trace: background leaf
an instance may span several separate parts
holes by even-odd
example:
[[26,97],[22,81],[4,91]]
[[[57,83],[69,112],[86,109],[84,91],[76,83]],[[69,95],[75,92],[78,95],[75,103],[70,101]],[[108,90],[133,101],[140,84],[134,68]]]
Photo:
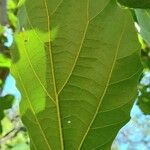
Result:
[[132,8],[140,8],[145,9],[150,8],[150,1],[148,0],[118,0],[119,3],[124,6]]
[[14,98],[12,95],[7,95],[3,97],[0,97],[0,135],[2,132],[2,128],[1,123],[2,119],[6,116],[4,114],[4,110],[10,109],[12,105]]
[[137,9],[135,11],[137,17],[138,23],[140,27],[140,33],[144,40],[150,45],[150,10],[148,9],[143,10]]
[[144,113],[145,114],[150,114],[150,94],[148,90],[149,88],[149,86],[141,86],[140,89],[141,94],[140,95],[138,98],[138,104],[140,108]]

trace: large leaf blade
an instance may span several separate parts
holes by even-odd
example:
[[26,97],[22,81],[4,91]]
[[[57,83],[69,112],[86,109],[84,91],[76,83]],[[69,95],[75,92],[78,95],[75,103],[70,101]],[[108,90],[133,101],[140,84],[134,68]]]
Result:
[[[17,49],[13,53],[14,62],[12,69],[14,74],[18,80],[18,85],[21,91],[23,98],[21,105],[21,112],[23,121],[27,127],[30,135],[32,149],[42,149],[42,148],[55,150],[64,149],[68,150],[79,149],[104,149],[109,148],[118,130],[126,123],[129,118],[129,111],[132,105],[136,91],[137,80],[142,68],[139,57],[139,51],[140,47],[138,43],[131,15],[127,10],[123,10],[118,7],[115,1],[103,1],[103,8],[98,5],[93,5],[94,1],[83,0],[79,1],[73,0],[67,1],[60,1],[51,10],[50,5],[56,4],[54,1],[40,1],[35,3],[35,5],[31,5],[31,0],[26,0],[20,12],[20,27],[23,31],[19,33],[15,37]],[[31,10],[35,10],[35,13],[31,13]],[[42,8],[41,14],[38,12]],[[99,0],[94,2],[98,4]],[[87,12],[90,7],[90,13]],[[132,40],[132,44],[128,43]],[[22,15],[26,16],[23,19]]]

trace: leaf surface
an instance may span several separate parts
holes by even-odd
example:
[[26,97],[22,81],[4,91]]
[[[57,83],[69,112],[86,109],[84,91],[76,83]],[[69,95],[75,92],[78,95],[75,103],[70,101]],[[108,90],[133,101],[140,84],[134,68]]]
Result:
[[139,56],[139,52],[140,46],[138,42],[131,14],[128,10],[124,10],[118,7],[115,0],[68,0],[37,0],[26,0],[19,12],[19,16],[20,32],[15,35],[16,46],[12,52],[13,60],[12,71],[18,82],[18,86],[22,94],[22,100],[20,106],[22,119],[28,130],[31,141],[31,149],[46,150],[89,150],[110,149],[112,142],[118,131],[129,119],[129,113],[133,103],[137,90],[137,84],[139,75],[142,69]]

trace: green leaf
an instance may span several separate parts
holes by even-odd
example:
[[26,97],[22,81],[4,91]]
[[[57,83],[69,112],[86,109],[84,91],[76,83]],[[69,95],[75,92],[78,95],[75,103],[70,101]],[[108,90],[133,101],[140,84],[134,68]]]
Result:
[[18,0],[9,0],[7,3],[7,14],[9,22],[9,24],[11,27],[12,28],[16,28],[17,17],[16,16],[17,8]]
[[2,133],[2,129],[1,122],[4,117],[5,117],[4,110],[10,109],[12,105],[14,98],[15,97],[11,95],[7,95],[3,97],[0,97],[0,135]]
[[149,44],[150,44],[150,10],[148,9],[143,10],[137,9],[135,10],[139,26],[140,26],[140,33],[144,40]]
[[117,0],[121,5],[132,8],[140,8],[145,9],[150,8],[150,0]]
[[84,150],[99,149],[103,150],[110,149],[112,142],[120,128],[130,119],[130,110],[137,92],[137,82],[142,69],[140,59],[140,48],[131,14],[128,10],[123,10],[117,5],[115,0],[97,0],[93,1],[85,0],[62,0],[45,0],[41,1],[33,0],[26,0],[19,12],[19,22],[21,31],[15,35],[16,47],[12,50],[13,62],[11,70],[16,78],[18,86],[22,94],[22,100],[20,106],[22,119],[28,130],[31,141],[31,149],[46,150]]
[[149,113],[150,115],[150,94],[148,90],[150,88],[149,84],[148,86],[144,86],[144,85],[140,87],[140,93],[141,93],[139,97],[138,98],[138,103],[137,103],[144,114],[148,115]]
[[4,33],[4,25],[3,27],[0,23],[0,35]]
[[10,58],[6,57],[4,54],[0,54],[0,67],[6,67],[10,68],[11,64],[11,62]]
[[11,61],[9,57],[8,59],[8,56],[6,56],[5,52],[9,52],[7,50],[3,50],[1,46],[0,49],[1,47],[0,60],[0,87],[2,91],[2,88],[5,82],[6,78],[8,75],[10,70],[9,69],[11,65]]

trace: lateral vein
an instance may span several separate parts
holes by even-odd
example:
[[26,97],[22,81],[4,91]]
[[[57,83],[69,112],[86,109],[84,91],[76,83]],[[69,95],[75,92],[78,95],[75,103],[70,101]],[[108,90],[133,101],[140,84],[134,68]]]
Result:
[[14,67],[16,71],[21,84],[27,98],[27,100],[30,106],[31,110],[32,111],[38,125],[44,139],[49,149],[50,150],[52,150],[49,144],[44,132],[40,123],[37,117],[31,102],[27,91],[24,84],[21,76],[17,68],[14,66]]
[[110,82],[113,71],[113,69],[114,69],[118,54],[120,45],[122,39],[122,35],[123,36],[126,25],[126,21],[125,19],[125,23],[124,23],[122,31],[120,37],[119,41],[117,45],[116,51],[112,65],[111,70],[110,68],[110,73],[109,73],[107,82],[102,96],[101,97],[97,108],[95,113],[94,114],[93,118],[88,127],[87,130],[84,135],[78,148],[78,150],[80,150],[85,139],[94,121],[98,113],[100,106],[105,95],[107,91],[109,85],[109,81]]

